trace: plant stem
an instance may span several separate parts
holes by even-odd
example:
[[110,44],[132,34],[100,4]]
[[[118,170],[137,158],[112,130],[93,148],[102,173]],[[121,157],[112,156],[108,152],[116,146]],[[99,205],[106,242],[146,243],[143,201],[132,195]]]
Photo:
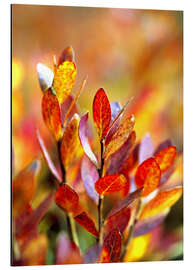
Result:
[[[98,240],[101,245],[102,245],[103,237],[102,227],[103,223],[103,196],[101,196],[99,197],[98,206],[98,226],[99,234],[99,238]],[[99,169],[98,170],[99,174],[99,178],[101,178],[103,175],[104,160],[103,156],[104,146],[104,141],[102,138],[100,142],[101,148],[101,164]]]
[[130,225],[129,230],[128,236],[125,244],[121,258],[121,260],[122,262],[128,250],[129,245],[132,239],[134,229],[136,224],[138,220],[138,215],[140,211],[141,205],[141,201],[139,198],[139,203],[138,203],[136,212],[135,217],[135,218],[132,224]]
[[[71,241],[72,241],[77,245],[75,246],[79,247],[79,243],[77,233],[74,219],[72,215],[72,213],[66,213],[67,222],[67,226],[68,228],[69,234]],[[63,165],[60,152],[61,141],[58,141],[57,145],[58,149],[59,159],[62,171],[62,176],[63,181],[62,181],[61,185],[66,183],[66,171]]]

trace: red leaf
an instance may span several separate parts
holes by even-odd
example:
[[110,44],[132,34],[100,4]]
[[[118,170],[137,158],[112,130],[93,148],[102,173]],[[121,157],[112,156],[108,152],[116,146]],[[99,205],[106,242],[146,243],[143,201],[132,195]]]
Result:
[[98,202],[98,197],[99,197],[95,189],[95,182],[98,180],[99,176],[96,168],[94,164],[85,156],[84,157],[82,161],[81,171],[81,175],[84,185],[85,188],[90,198],[97,204]]
[[82,226],[89,232],[96,237],[100,236],[99,235],[98,231],[96,229],[95,225],[93,221],[88,215],[86,212],[83,212],[73,218],[77,221],[75,222],[79,223]]
[[135,182],[137,187],[139,188],[144,187],[143,191],[141,195],[143,196],[147,196],[157,188],[159,184],[161,176],[161,171],[159,167],[159,166],[154,158],[150,158],[146,160],[138,167],[135,177]]
[[81,119],[79,125],[79,136],[82,147],[85,153],[88,157],[93,163],[97,168],[98,164],[98,163],[96,158],[90,146],[87,135],[87,125],[88,117],[88,113],[86,113]]
[[104,137],[107,133],[111,119],[111,108],[109,102],[109,101],[104,90],[105,89],[100,88],[97,92],[94,99],[93,106],[93,118],[96,125],[97,129],[100,139]]
[[44,157],[51,172],[59,182],[62,182],[62,178],[51,159],[47,150],[43,140],[39,132],[39,130],[36,130],[36,133],[38,141]]
[[42,100],[42,113],[44,121],[47,127],[55,138],[57,142],[61,137],[62,133],[61,118],[61,113],[59,104],[58,100],[56,96],[50,88],[44,94]]
[[55,197],[55,202],[56,204],[67,212],[74,212],[77,210],[79,203],[79,199],[78,195],[71,187],[66,184],[63,184],[57,189]]
[[79,264],[83,263],[80,253],[80,250],[76,247],[74,243],[70,242],[65,234],[61,234],[57,243],[56,248],[56,264]]
[[126,207],[117,212],[113,215],[112,215],[106,219],[105,224],[105,234],[107,234],[111,231],[116,228],[117,229],[122,233],[124,233],[123,232],[127,226],[130,219],[131,211],[129,207]]
[[13,202],[12,200],[13,210],[13,216],[15,217],[19,215],[25,210],[27,206],[32,200],[35,193],[36,188],[36,184],[35,177],[39,169],[40,165],[39,161],[37,159],[33,162],[18,174],[14,179],[12,185],[12,196]]
[[122,241],[120,233],[118,229],[114,229],[107,235],[104,241],[102,252],[103,254],[103,251],[105,255],[106,255],[106,252],[109,256],[110,257],[106,256],[103,255],[101,260],[103,261],[101,262],[108,262],[108,258],[109,260],[109,262],[118,262],[120,261],[121,249],[122,245]]
[[122,175],[118,175],[114,174],[116,175],[112,175],[104,176],[104,177],[97,180],[95,184],[95,188],[99,195],[103,196],[110,193],[114,193],[119,191],[123,189],[125,186],[127,182],[126,178]]
[[147,159],[153,156],[154,148],[151,138],[149,134],[147,134],[142,140],[139,147],[139,164],[140,164]]
[[176,147],[174,146],[170,146],[168,147],[163,149],[155,155],[155,159],[156,161],[159,165],[162,172],[164,172],[171,167],[174,161],[176,154]]

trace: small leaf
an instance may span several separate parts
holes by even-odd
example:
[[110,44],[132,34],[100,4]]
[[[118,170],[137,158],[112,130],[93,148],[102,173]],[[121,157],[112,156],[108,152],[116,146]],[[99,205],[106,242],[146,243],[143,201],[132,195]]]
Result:
[[147,134],[142,140],[139,147],[139,164],[140,164],[147,159],[153,156],[154,148],[151,138],[149,134]]
[[96,125],[99,137],[101,139],[106,135],[108,130],[111,119],[111,109],[109,101],[104,90],[105,89],[100,88],[97,92],[94,98],[93,105],[93,118]]
[[70,242],[67,236],[64,233],[60,234],[60,235],[56,245],[56,264],[79,264],[83,263],[80,253],[80,251],[73,242]]
[[124,164],[128,159],[134,146],[136,138],[136,134],[135,131],[132,131],[130,135],[123,145],[114,153],[110,156],[107,162],[107,174],[113,174],[120,171]]
[[78,195],[71,187],[66,184],[62,184],[57,190],[56,192],[55,199],[55,203],[60,207],[67,212],[74,212],[77,210],[79,203],[79,199]]
[[64,168],[68,168],[78,155],[78,152],[80,152],[80,142],[78,134],[78,130],[80,119],[80,117],[76,114],[75,114],[66,127],[64,131],[61,143],[60,151],[61,155],[61,157]]
[[166,171],[167,169],[171,167],[174,161],[176,154],[176,147],[174,146],[170,146],[168,147],[163,149],[155,155],[156,162],[158,163],[162,172]]
[[107,217],[108,218],[114,215],[119,212],[123,209],[127,207],[132,204],[135,200],[139,199],[142,191],[142,188],[141,188],[137,190],[136,191],[131,193],[125,197],[125,198],[118,202],[118,204],[114,207],[113,208],[109,213]]
[[59,65],[57,69],[54,77],[53,86],[55,92],[58,98],[58,100],[60,104],[64,102],[64,101],[68,96],[71,92],[75,82],[76,74],[76,67],[73,61],[65,61],[60,65]]
[[13,215],[14,217],[19,215],[25,210],[27,206],[32,200],[35,193],[36,187],[36,182],[35,178],[39,170],[40,164],[38,160],[35,160],[17,175],[14,179],[12,185],[12,197]]
[[99,195],[100,194],[101,196],[105,196],[104,195],[117,192],[123,189],[125,186],[127,182],[126,178],[122,175],[118,175],[116,174],[114,175],[110,175],[104,176],[104,177],[97,180],[95,184],[95,188]]
[[99,176],[96,168],[94,164],[85,156],[82,161],[81,171],[81,175],[84,185],[85,188],[90,198],[97,204],[98,202],[98,197],[99,197],[95,189],[95,182],[98,180]]
[[48,68],[48,67],[41,63],[38,63],[36,67],[37,69],[38,77],[40,85],[42,91],[44,92],[49,88],[51,87],[53,82],[54,76],[54,74],[51,69]]
[[97,168],[98,164],[98,163],[96,158],[90,146],[87,135],[87,125],[88,117],[88,113],[87,113],[81,117],[79,125],[79,136],[82,147],[85,153],[88,157],[93,163]]
[[104,158],[107,160],[109,156],[119,149],[124,143],[128,138],[134,126],[135,121],[133,115],[131,116],[126,118],[123,122],[122,118],[121,120],[117,130],[116,131],[113,135],[108,145],[107,145],[105,149]]
[[96,237],[100,236],[99,235],[98,231],[96,229],[95,225],[93,221],[88,215],[86,212],[83,212],[73,218],[77,221],[75,222],[79,223],[82,226],[89,232]]
[[159,166],[154,158],[150,158],[146,160],[138,167],[135,177],[135,181],[137,188],[144,187],[143,191],[141,195],[142,196],[147,196],[157,188],[159,184],[161,176],[161,172]]
[[70,46],[69,46],[65,48],[61,54],[58,62],[58,66],[62,64],[63,62],[68,61],[73,61],[75,60],[74,51],[72,47]]
[[182,187],[177,187],[172,189],[166,190],[161,192],[147,204],[145,206],[140,216],[141,220],[143,218],[147,218],[154,215],[158,214],[167,208],[168,208],[174,205],[179,199],[182,195]]
[[71,119],[75,113],[79,114],[79,110],[77,104],[74,104],[74,101],[74,97],[70,94],[64,101],[61,105],[61,118],[62,124],[64,123],[64,119],[65,119],[68,112],[68,111],[72,105],[73,103],[73,108],[72,108],[70,113],[68,115],[68,119]]
[[[121,251],[122,243],[121,235],[118,229],[114,229],[107,235],[104,241],[103,247],[102,250],[102,257],[101,261],[104,262],[108,262],[108,258],[109,260],[109,262],[119,262],[120,260]],[[108,255],[110,256],[105,256]]]
[[128,224],[131,215],[131,211],[129,207],[126,207],[117,212],[113,215],[112,215],[106,219],[105,224],[105,234],[107,234],[111,231],[116,228],[117,229],[122,233],[123,233]]
[[141,236],[150,232],[162,223],[166,217],[168,213],[168,211],[165,211],[164,213],[151,217],[143,219],[140,219],[138,220],[134,230],[133,237],[136,237]]
[[44,157],[51,172],[54,176],[59,182],[62,182],[62,178],[56,168],[50,157],[43,140],[39,132],[39,130],[36,130],[36,133],[38,141]]
[[42,100],[42,113],[44,121],[47,127],[55,138],[57,142],[61,137],[62,133],[61,118],[61,113],[60,108],[57,97],[54,95],[51,89],[48,89],[44,94]]

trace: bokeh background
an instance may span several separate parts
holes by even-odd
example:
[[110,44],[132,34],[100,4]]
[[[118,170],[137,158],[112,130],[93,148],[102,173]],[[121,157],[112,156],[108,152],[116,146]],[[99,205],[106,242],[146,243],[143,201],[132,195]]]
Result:
[[[40,129],[48,145],[52,142],[42,120],[41,109],[41,101],[42,93],[40,89],[36,69],[37,62],[41,62],[52,68],[54,54],[57,58],[64,48],[71,44],[75,52],[75,60],[78,72],[76,83],[72,93],[76,92],[84,76],[88,74],[88,80],[85,88],[78,102],[83,114],[88,109],[92,114],[92,102],[97,89],[104,87],[110,101],[118,101],[123,105],[129,98],[134,97],[129,109],[135,116],[137,139],[140,140],[148,131],[155,145],[168,138],[172,139],[173,144],[177,146],[178,152],[183,151],[183,11],[171,11],[100,8],[51,6],[27,5],[12,5],[12,129],[14,164],[14,173],[16,174],[32,160],[39,155],[40,151],[35,132],[36,126]],[[182,230],[182,201],[181,199],[166,221],[168,227],[172,226],[178,230]],[[175,258],[182,258],[181,246],[174,257]]]

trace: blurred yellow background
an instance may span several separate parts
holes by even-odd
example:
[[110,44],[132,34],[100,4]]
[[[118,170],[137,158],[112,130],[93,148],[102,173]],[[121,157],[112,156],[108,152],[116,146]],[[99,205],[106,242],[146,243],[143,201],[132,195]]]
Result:
[[171,138],[178,151],[182,151],[183,145],[183,12],[177,11],[168,11],[146,10],[99,8],[26,5],[12,5],[12,116],[13,142],[16,172],[21,169],[39,153],[39,149],[35,134],[35,127],[45,130],[41,112],[41,99],[42,95],[39,85],[36,69],[36,63],[41,62],[52,68],[54,54],[58,57],[64,48],[71,44],[75,52],[75,60],[77,67],[77,81],[72,93],[76,92],[84,76],[88,74],[88,80],[85,88],[78,102],[82,113],[88,110],[92,116],[92,102],[97,89],[104,87],[110,101],[118,101],[123,105],[129,98],[134,97],[129,109],[135,116],[136,124],[137,140],[141,139],[146,133],[150,133],[155,145],[167,138]]

